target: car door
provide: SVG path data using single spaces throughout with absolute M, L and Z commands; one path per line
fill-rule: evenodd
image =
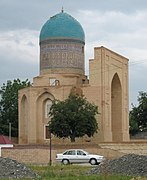
M 80 150 L 77 150 L 77 159 L 78 163 L 85 163 L 89 162 L 89 159 L 87 155 L 84 151 Z
M 72 163 L 76 162 L 76 151 L 74 150 L 70 150 L 66 152 L 66 156 L 68 160 L 69 158 L 70 163 Z

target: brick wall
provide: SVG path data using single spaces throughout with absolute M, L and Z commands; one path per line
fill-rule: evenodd
M 28 164 L 40 164 L 45 165 L 49 163 L 50 153 L 49 147 L 31 146 L 17 146 L 13 148 L 3 148 L 2 151 L 2 157 L 6 157 L 11 158 L 23 163 Z M 52 150 L 52 157 L 53 161 L 55 159 L 56 151 L 57 150 Z
M 12 148 L 3 148 L 2 151 L 2 157 L 6 157 L 17 160 L 19 162 L 27 164 L 32 164 L 47 165 L 50 161 L 50 150 L 49 146 L 45 145 L 43 146 L 37 145 L 39 146 L 34 145 L 30 146 L 26 145 L 25 146 L 21 145 L 18 145 Z M 85 145 L 73 144 L 75 145 L 54 145 L 51 152 L 52 156 L 51 155 L 52 163 L 54 164 L 56 163 L 55 158 L 57 153 L 62 152 L 67 149 L 76 148 L 83 149 L 91 153 L 93 153 L 103 155 L 107 158 L 119 157 L 123 155 L 123 153 L 120 153 L 114 150 L 104 149 L 95 144 Z

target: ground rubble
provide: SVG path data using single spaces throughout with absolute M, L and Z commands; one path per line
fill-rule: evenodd
M 88 175 L 95 174 L 114 174 L 132 176 L 147 176 L 147 156 L 143 155 L 129 154 L 127 155 L 125 155 L 119 158 L 110 160 L 106 160 L 102 163 L 96 167 L 91 169 L 89 172 L 87 172 Z
M 0 179 L 3 178 L 10 179 L 15 178 L 19 179 L 28 178 L 35 178 L 39 176 L 29 168 L 23 164 L 9 158 L 4 158 L 0 157 Z

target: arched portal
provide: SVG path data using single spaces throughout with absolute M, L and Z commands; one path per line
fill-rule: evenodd
M 117 142 L 122 141 L 122 92 L 121 83 L 117 73 L 116 73 L 113 78 L 112 80 L 111 89 L 111 116 L 112 132 L 112 141 Z

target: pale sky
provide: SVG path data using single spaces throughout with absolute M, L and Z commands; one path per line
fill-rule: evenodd
M 71 15 L 79 21 L 85 32 L 86 41 L 85 50 L 86 51 L 85 58 L 85 65 L 86 75 L 89 75 L 88 60 L 94 57 L 94 47 L 104 46 L 128 58 L 129 60 L 129 105 L 132 103 L 137 104 L 138 91 L 147 91 L 147 86 L 146 82 L 147 76 L 147 0 L 93 0 L 89 1 L 81 0 L 11 0 L 0 0 L 0 86 L 8 80 L 13 80 L 14 78 L 18 78 L 22 80 L 29 79 L 31 82 L 34 77 L 39 75 L 39 34 L 42 26 L 50 17 L 60 12 L 63 6 L 65 12 Z

